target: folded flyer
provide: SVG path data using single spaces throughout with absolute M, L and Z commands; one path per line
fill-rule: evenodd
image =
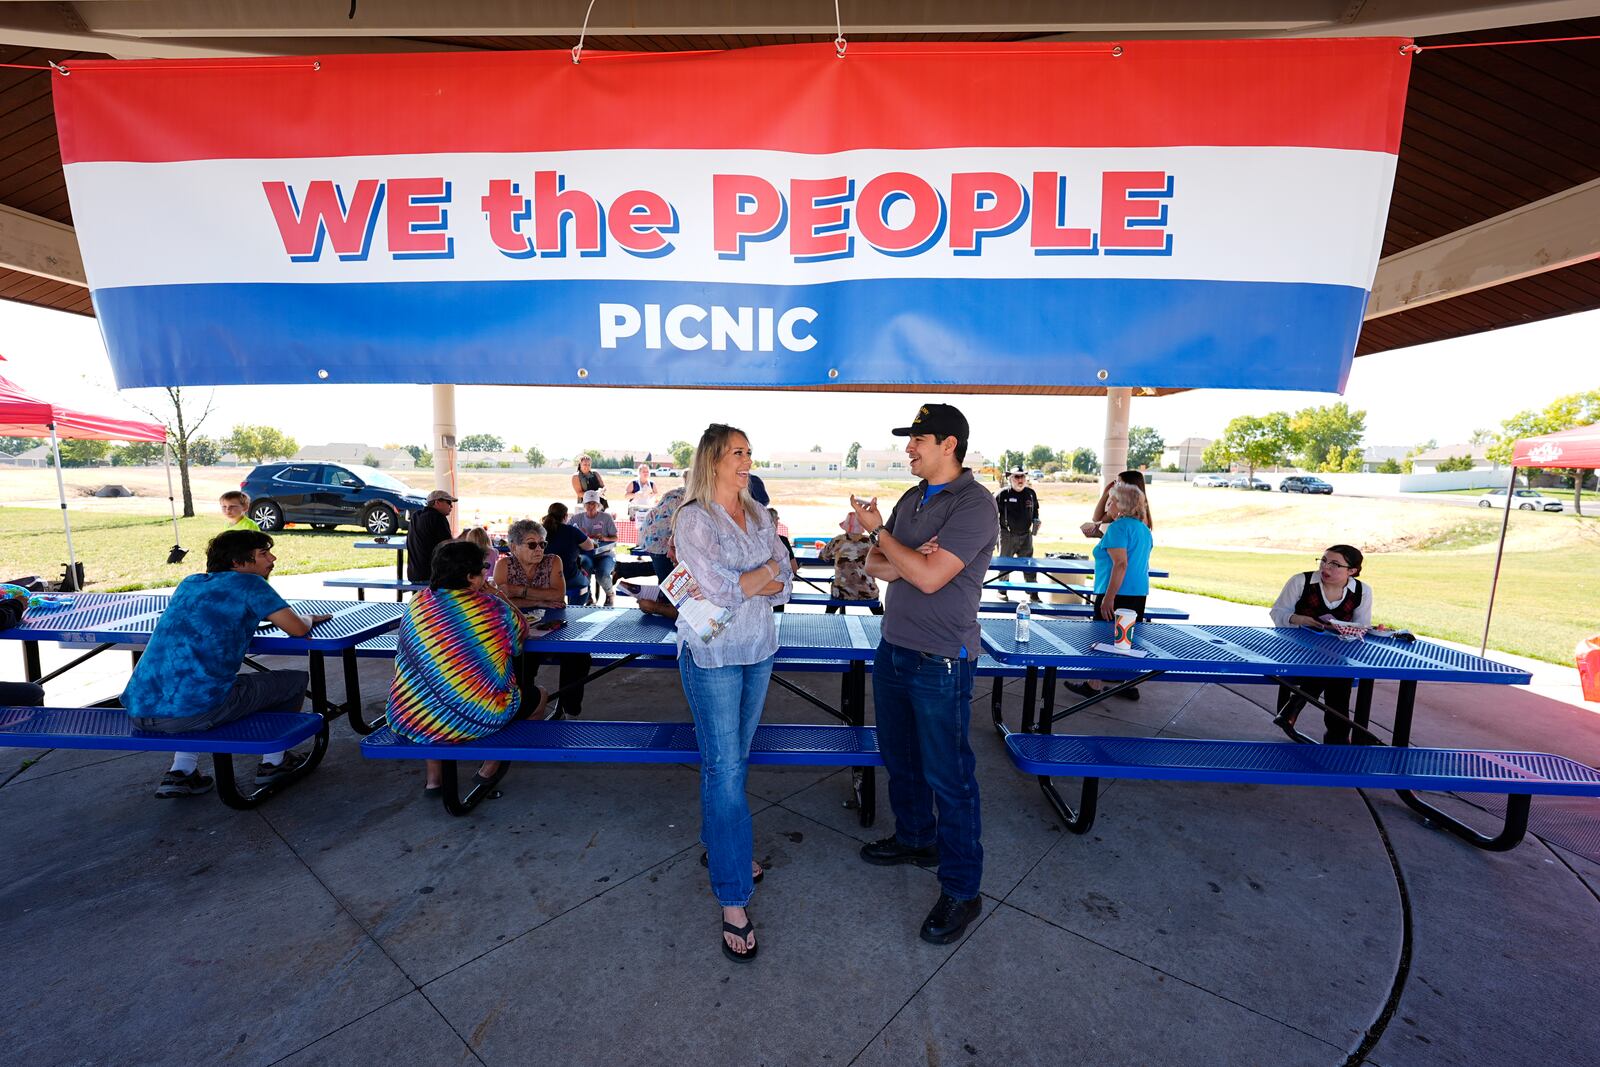
M 1148 650 L 1133 648 L 1118 648 L 1114 644 L 1103 642 L 1094 642 L 1090 647 L 1092 651 L 1134 658 L 1144 658 L 1152 655 Z
M 709 642 L 722 632 L 732 617 L 732 611 L 715 605 L 704 598 L 695 579 L 685 563 L 679 563 L 660 585 L 660 593 L 677 608 L 679 621 L 687 623 L 692 631 L 704 642 Z

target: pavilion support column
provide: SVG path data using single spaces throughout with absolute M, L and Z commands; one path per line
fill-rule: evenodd
M 435 487 L 446 491 L 457 497 L 457 432 L 455 394 L 455 386 L 451 384 L 434 384 L 433 391 L 434 430 L 432 447 Z M 450 520 L 452 533 L 459 534 L 459 510 L 451 512 Z
M 1129 422 L 1132 389 L 1127 387 L 1112 387 L 1107 389 L 1107 407 L 1104 442 L 1101 454 L 1102 460 L 1102 484 L 1108 483 L 1127 466 Z

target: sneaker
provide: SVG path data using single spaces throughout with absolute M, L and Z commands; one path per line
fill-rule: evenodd
M 213 778 L 197 770 L 186 773 L 170 770 L 164 775 L 155 792 L 155 797 L 165 799 L 204 794 L 213 788 Z
M 1139 688 L 1135 687 L 1130 689 L 1122 690 L 1115 694 L 1118 698 L 1136 701 L 1141 699 Z
M 291 751 L 285 754 L 281 762 L 277 764 L 270 764 L 263 762 L 258 765 L 255 779 L 256 785 L 263 785 L 279 779 L 298 770 L 307 762 L 307 758 Z
M 937 847 L 933 845 L 920 848 L 913 848 L 905 845 L 892 836 L 862 846 L 860 850 L 861 858 L 871 864 L 885 866 L 907 863 L 936 863 L 938 859 Z
M 920 937 L 925 941 L 935 944 L 948 944 L 960 938 L 966 928 L 981 912 L 981 897 L 975 897 L 969 900 L 960 901 L 942 892 L 940 897 L 921 926 Z

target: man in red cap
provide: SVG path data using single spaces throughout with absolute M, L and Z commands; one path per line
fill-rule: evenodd
M 874 663 L 874 695 L 879 746 L 889 778 L 889 795 L 896 822 L 894 835 L 861 847 L 862 859 L 876 865 L 937 862 L 942 893 L 920 928 L 920 937 L 936 945 L 955 942 L 981 910 L 982 855 L 978 787 L 968 733 L 975 664 L 982 650 L 977 617 L 982 584 L 997 541 L 998 524 L 995 500 L 963 465 L 969 430 L 966 418 L 954 406 L 925 403 L 909 426 L 891 431 L 908 439 L 906 452 L 919 483 L 901 497 L 885 521 L 875 502 L 852 498 L 852 506 L 874 546 L 867 558 L 867 573 L 887 583 L 881 639 Z

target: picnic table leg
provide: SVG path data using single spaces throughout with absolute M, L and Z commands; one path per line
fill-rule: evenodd
M 862 660 L 852 660 L 845 676 L 842 695 L 843 708 L 853 726 L 865 727 L 866 683 L 866 663 Z M 875 767 L 853 768 L 852 783 L 858 810 L 859 826 L 866 827 L 874 826 L 876 807 L 876 784 Z
M 1035 705 L 1037 697 L 1038 679 L 1037 667 L 1029 666 L 1025 673 L 1022 700 L 1021 732 L 1026 733 L 1035 732 Z
M 25 681 L 37 682 L 43 675 L 38 641 L 28 640 L 23 642 L 23 648 Z
M 1368 732 L 1354 731 L 1352 741 L 1357 744 L 1378 744 L 1376 737 L 1370 733 L 1370 717 L 1374 686 L 1373 679 L 1361 679 L 1357 685 L 1354 719 L 1355 723 Z
M 310 651 L 308 660 L 313 711 L 325 719 L 329 718 L 330 710 L 327 697 L 324 654 L 320 651 Z
M 233 763 L 233 754 L 213 753 L 214 776 L 219 799 L 227 806 L 239 810 L 250 810 L 275 793 L 280 792 L 307 775 L 319 765 L 325 755 L 329 737 L 326 719 L 314 740 L 313 749 L 302 766 L 246 793 L 240 793 Z
M 460 795 L 456 760 L 442 760 L 441 784 L 443 804 L 448 813 L 454 816 L 466 815 L 485 799 L 498 799 L 502 794 L 497 787 L 509 771 L 512 762 L 504 760 L 500 761 L 500 768 L 488 782 L 475 782 L 464 797 Z
M 997 729 L 1003 734 L 1004 730 L 1003 707 L 1003 679 L 997 675 L 992 678 L 991 697 L 990 701 L 992 718 Z
M 1525 836 L 1532 797 L 1527 794 L 1508 794 L 1503 826 L 1497 834 L 1489 835 L 1478 831 L 1420 798 L 1412 790 L 1396 790 L 1397 794 L 1406 805 L 1423 817 L 1424 821 L 1442 828 L 1478 847 L 1490 851 L 1507 851 L 1515 847 Z M 1409 747 L 1417 683 L 1414 679 L 1399 682 L 1392 742 L 1395 747 Z
M 343 663 L 346 694 L 344 708 L 350 727 L 359 735 L 367 735 L 386 724 L 386 714 L 371 723 L 367 723 L 363 718 L 359 676 L 359 665 L 353 648 L 342 650 L 341 657 Z
M 1067 804 L 1054 785 L 1051 777 L 1040 775 L 1038 780 L 1041 791 L 1065 827 L 1075 834 L 1086 834 L 1092 826 L 1097 813 L 1098 778 L 1083 778 L 1079 804 L 1076 811 Z M 1053 712 L 1054 668 L 1048 668 L 1046 674 L 1046 706 L 1038 718 L 1037 732 L 1043 734 L 1053 733 Z M 1033 678 L 1036 668 L 1029 667 L 1029 678 Z

